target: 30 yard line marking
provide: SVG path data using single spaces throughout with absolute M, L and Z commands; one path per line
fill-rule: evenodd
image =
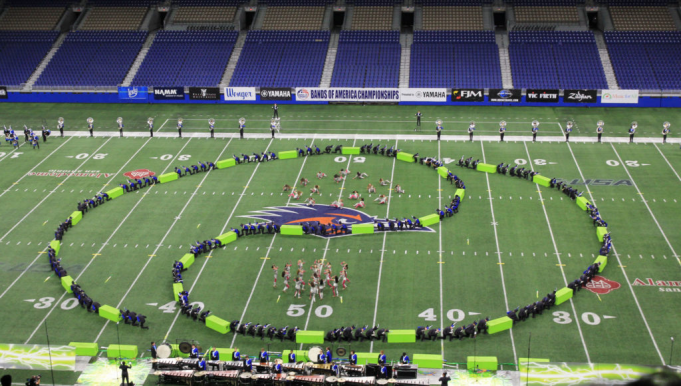
M 612 243 L 613 251 L 618 263 L 618 264 L 621 269 L 638 309 L 641 316 L 648 331 L 654 346 L 663 365 L 666 365 L 665 361 L 661 353 L 642 309 L 635 293 L 632 285 L 630 280 L 629 280 L 623 265 L 616 250 L 614 241 Z M 571 154 L 576 166 L 582 180 L 585 181 L 584 176 L 571 147 L 570 143 L 566 143 Z M 596 202 L 591 191 L 589 189 L 588 193 L 591 199 L 591 203 Z
M 380 287 L 382 275 L 382 269 L 384 258 L 385 249 L 387 234 L 389 232 L 384 232 L 384 236 L 381 251 L 381 255 L 378 274 L 376 296 L 375 304 L 373 321 L 372 326 L 376 325 L 377 314 L 378 300 L 379 302 Z M 390 187 L 388 197 L 388 201 L 386 211 L 386 218 L 388 218 L 390 209 L 391 200 L 391 196 L 393 189 L 394 175 L 396 160 L 394 156 L 393 161 L 390 183 Z M 373 352 L 373 340 L 371 340 L 370 347 L 370 352 Z M 394 145 L 396 149 L 398 141 L 396 141 Z
M 487 183 L 490 206 L 491 213 L 496 246 L 498 258 L 498 266 L 499 264 L 501 278 L 505 304 L 507 310 L 510 310 L 505 282 L 503 267 L 504 264 L 501 259 L 501 255 L 498 236 L 497 229 L 498 224 L 495 218 L 492 195 L 491 194 L 491 187 L 488 173 L 484 173 L 486 177 Z M 513 330 L 512 327 L 509 331 L 511 340 L 514 358 L 514 363 L 518 363 L 517 356 L 514 339 Z M 484 144 L 480 140 L 483 162 L 486 163 L 485 151 L 484 150 Z
M 176 224 L 181 218 L 182 215 L 194 198 L 200 187 L 197 186 L 179 213 L 174 219 L 168 230 L 164 235 L 151 255 L 155 256 Z M 134 280 L 120 300 L 115 308 L 120 309 L 121 305 L 137 282 L 153 258 L 153 256 L 150 256 L 145 264 L 139 272 Z M 97 342 L 108 325 L 110 320 L 107 321 L 93 342 Z M 220 159 L 231 142 L 231 138 L 216 158 L 216 162 Z M 214 169 L 206 171 L 198 186 L 200 186 L 204 182 Z M 192 140 L 190 139 L 187 143 Z
M 98 254 L 102 252 L 109 242 L 130 216 L 147 195 L 143 195 L 114 230 L 97 252 Z M 64 291 L 53 307 L 48 312 L 31 334 L 26 341 L 25 344 L 29 342 L 45 321 L 61 302 L 64 297 L 68 292 Z M 161 174 L 163 174 L 169 169 L 191 140 L 191 137 L 183 146 L 168 164 Z M 76 283 L 89 267 L 96 259 L 90 259 L 87 265 L 83 268 L 81 272 L 74 280 Z M 152 185 L 149 190 L 153 189 L 156 185 Z
M 668 160 L 667 158 L 661 151 L 655 143 L 654 146 L 660 154 L 664 159 L 673 172 L 676 176 L 679 181 L 681 181 L 681 178 L 674 168 Z
M 566 277 L 560 256 L 552 229 L 552 228 L 545 205 L 543 205 L 543 198 L 541 192 L 539 194 L 540 201 L 542 202 L 542 209 L 544 213 L 548 228 L 554 248 L 555 253 L 559 264 L 561 264 L 560 269 L 562 275 L 566 286 L 568 282 Z M 585 352 L 588 363 L 592 363 L 590 357 L 582 331 L 580 322 L 579 318 L 575 317 L 575 319 L 578 330 Z M 533 164 L 526 142 L 524 145 L 528 159 L 528 164 L 534 172 Z M 574 316 L 578 315 L 572 298 L 570 299 L 570 303 Z M 541 190 L 538 184 L 534 184 L 539 192 Z

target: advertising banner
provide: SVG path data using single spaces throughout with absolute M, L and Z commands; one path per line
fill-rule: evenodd
M 126 100 L 134 99 L 139 100 L 143 99 L 146 100 L 148 96 L 148 87 L 118 87 L 118 91 L 119 99 Z
M 296 97 L 297 101 L 318 101 L 341 102 L 390 102 L 392 103 L 400 101 L 400 90 L 395 88 L 305 88 L 296 88 Z
M 2 86 L 0 86 L 0 99 L 7 99 L 8 97 L 7 91 L 6 87 Z
M 597 103 L 597 90 L 570 90 L 566 89 L 564 92 L 564 96 L 563 101 L 567 103 Z
M 184 87 L 154 87 L 154 100 L 170 100 L 174 99 L 179 100 L 184 100 L 185 93 L 184 92 Z
M 535 103 L 540 102 L 557 103 L 559 99 L 559 90 L 555 89 L 526 89 L 526 102 Z
M 189 87 L 189 100 L 220 100 L 220 89 L 217 87 Z
M 254 87 L 224 87 L 224 97 L 226 101 L 256 101 L 256 92 Z
M 400 97 L 400 101 L 405 102 L 446 102 L 447 98 L 447 90 L 444 88 L 436 88 L 432 89 L 426 88 L 399 88 Z
M 521 102 L 521 97 L 522 91 L 519 89 L 489 89 L 489 102 Z
M 637 104 L 639 97 L 639 90 L 602 90 L 601 97 L 601 103 L 606 104 L 612 104 L 616 103 L 625 104 Z
M 452 102 L 484 102 L 484 89 L 452 89 Z
M 260 100 L 288 101 L 292 100 L 292 94 L 290 88 L 270 88 L 260 87 Z

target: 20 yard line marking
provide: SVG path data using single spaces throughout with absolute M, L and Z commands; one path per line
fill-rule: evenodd
M 543 197 L 539 185 L 535 183 L 539 196 L 540 200 L 542 204 L 542 208 L 544 213 L 548 228 L 554 248 L 555 253 L 559 264 L 561 264 L 560 269 L 562 275 L 565 283 L 567 285 L 567 280 L 562 263 L 553 232 L 552 228 L 545 205 L 543 205 Z M 585 352 L 588 363 L 591 363 L 590 357 L 582 331 L 581 326 L 579 319 L 575 317 L 575 319 L 578 330 Z M 528 163 L 534 172 L 533 164 L 526 142 L 524 145 L 528 159 Z M 578 315 L 572 298 L 570 300 L 571 307 L 574 315 Z
M 147 196 L 143 194 L 140 199 L 133 207 L 103 244 L 102 247 L 95 253 L 100 254 L 108 244 L 108 243 L 122 226 L 143 200 Z M 40 328 L 40 327 L 61 302 L 64 297 L 68 292 L 64 291 L 60 298 L 55 303 L 55 304 L 45 316 L 26 341 L 25 344 L 29 342 L 35 334 Z M 168 165 L 161 174 L 163 174 L 170 168 L 172 164 L 182 152 L 187 145 L 191 142 L 191 138 L 190 138 L 168 164 Z M 76 283 L 89 267 L 95 259 L 93 257 L 74 280 Z M 153 189 L 156 185 L 152 185 L 149 190 Z
M 612 242 L 613 251 L 615 256 L 624 276 L 641 316 L 648 331 L 654 346 L 663 365 L 666 365 L 665 361 L 661 353 L 642 309 L 627 274 L 621 261 L 615 247 L 615 243 Z M 580 175 L 580 177 L 584 182 L 584 176 L 569 143 L 567 143 L 568 148 L 570 152 Z M 595 200 L 591 191 L 587 190 L 590 197 L 592 204 Z
M 498 258 L 498 264 L 499 266 L 506 309 L 510 310 L 508 302 L 507 289 L 506 291 L 503 267 L 504 264 L 501 259 L 501 254 L 499 244 L 499 240 L 497 230 L 498 223 L 496 222 L 491 191 L 491 186 L 489 180 L 489 173 L 484 173 L 486 177 L 487 183 L 490 206 L 495 239 Z M 517 355 L 515 345 L 513 332 L 512 327 L 509 331 L 511 340 L 514 358 L 514 363 L 517 363 Z M 480 141 L 481 145 L 482 155 L 483 159 L 483 163 L 486 163 L 485 151 L 484 150 L 484 145 L 482 141 Z
M 379 265 L 379 269 L 377 282 L 376 299 L 375 304 L 374 315 L 373 319 L 372 326 L 376 325 L 377 314 L 377 310 L 379 299 L 381 279 L 382 277 L 382 269 L 384 258 L 385 249 L 387 234 L 389 232 L 384 232 L 384 236 L 381 251 L 381 256 Z M 394 175 L 396 160 L 396 156 L 393 161 L 390 183 L 390 187 L 388 197 L 388 201 L 386 211 L 386 218 L 389 218 L 389 213 L 391 200 L 391 196 L 393 189 L 392 185 L 394 181 Z M 373 340 L 371 340 L 370 347 L 370 352 L 373 352 Z M 395 148 L 397 148 L 398 140 L 395 143 Z
M 193 199 L 203 183 L 214 169 L 207 171 L 201 181 L 187 201 L 179 213 L 174 219 L 171 225 L 160 241 L 155 249 L 149 257 L 147 261 L 140 271 L 115 308 L 120 309 L 121 305 L 137 282 L 162 245 L 176 224 L 181 218 L 182 215 Z M 109 321 L 108 319 L 100 331 L 95 340 L 97 342 L 108 325 Z M 219 160 L 231 142 L 231 138 L 216 158 L 216 162 Z

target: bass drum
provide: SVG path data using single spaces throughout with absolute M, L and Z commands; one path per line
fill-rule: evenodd
M 157 358 L 162 359 L 166 359 L 171 357 L 172 351 L 172 346 L 168 343 L 164 343 L 160 345 L 159 345 L 157 349 Z
M 308 353 L 308 357 L 312 363 L 317 363 L 319 359 L 319 356 L 323 353 L 323 349 L 320 347 L 313 347 L 309 349 Z

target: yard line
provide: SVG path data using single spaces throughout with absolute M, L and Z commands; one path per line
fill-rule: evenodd
M 163 127 L 169 120 L 169 118 L 165 120 L 163 124 L 161 124 L 161 125 L 156 131 L 156 132 L 160 132 Z
M 543 210 L 554 249 L 555 254 L 556 254 L 560 270 L 566 286 L 568 282 L 564 270 L 564 266 L 562 263 L 553 232 L 552 228 L 545 205 L 542 204 L 544 200 L 539 185 L 535 183 Z M 575 320 L 588 362 L 590 365 L 591 360 L 582 331 L 581 326 L 575 306 L 572 298 L 571 297 L 570 302 Z M 534 170 L 532 160 L 526 142 L 524 145 L 528 159 L 528 164 L 533 172 Z
M 166 239 L 176 224 L 181 218 L 182 215 L 192 201 L 207 178 L 214 169 L 207 171 L 179 213 L 174 219 L 174 220 L 154 250 L 150 255 L 146 263 L 138 273 L 136 277 L 116 306 L 118 310 L 147 267 L 163 244 Z M 219 161 L 225 151 L 231 142 L 231 138 L 216 158 L 215 162 Z M 95 340 L 97 342 L 108 325 L 110 320 L 107 321 L 100 331 Z M 255 167 L 259 166 L 259 164 Z
M 372 326 L 376 325 L 378 303 L 379 299 L 381 278 L 382 278 L 382 270 L 387 234 L 389 232 L 384 232 L 384 236 L 382 244 L 380 260 L 378 276 L 377 282 L 376 299 L 375 304 L 374 315 L 373 319 Z M 391 194 L 393 190 L 394 175 L 396 160 L 396 156 L 393 160 L 388 198 L 386 214 L 386 220 L 389 216 L 391 198 Z M 370 344 L 370 352 L 373 352 L 373 339 Z M 397 145 L 398 141 L 395 141 L 395 147 L 397 150 Z
M 15 148 L 4 156 L 5 157 L 0 158 L 0 162 L 8 158 L 11 158 L 10 155 L 21 148 L 23 146 L 29 142 L 24 142 L 17 148 Z
M 627 283 L 630 289 L 630 291 L 634 299 L 641 316 L 648 331 L 654 346 L 663 365 L 666 365 L 665 361 L 660 351 L 656 341 L 653 335 L 646 318 L 635 293 L 632 285 L 630 281 L 622 263 L 615 247 L 615 243 L 612 242 L 613 251 L 618 263 L 618 265 L 621 269 Z M 571 148 L 570 143 L 566 143 L 571 154 L 579 173 L 582 180 L 585 181 L 584 176 L 581 169 Z M 596 202 L 591 192 L 587 187 L 587 191 L 590 197 L 590 202 L 595 203 Z
M 661 151 L 655 143 L 654 145 L 655 147 L 663 158 L 664 158 L 666 162 L 672 170 L 676 176 L 679 181 L 681 181 L 681 178 L 674 168 L 668 160 L 667 158 Z
M 24 274 L 28 271 L 41 255 L 41 254 L 47 250 L 48 246 L 47 246 L 39 253 L 38 253 L 36 257 L 20 274 L 5 290 L 1 295 L 0 293 L 0 299 L 9 291 Z M 126 162 L 112 177 L 104 186 L 107 186 L 127 165 L 139 152 L 143 148 L 144 148 L 149 141 L 146 141 L 135 153 L 133 156 L 129 158 Z
M 442 275 L 443 269 L 442 267 L 444 263 L 442 259 L 442 250 L 443 252 L 442 241 L 443 223 L 444 222 L 440 221 L 439 226 L 439 247 L 438 251 L 439 257 L 439 288 L 440 310 L 440 331 L 443 332 L 444 328 L 444 318 L 445 316 L 443 306 L 443 282 Z M 442 186 L 441 177 L 438 172 L 436 176 L 438 180 L 438 207 L 441 211 L 442 205 Z M 444 363 L 444 339 L 440 340 L 441 346 L 441 356 Z M 441 158 L 441 143 L 438 139 L 438 160 L 442 159 Z
M 67 181 L 73 175 L 69 175 L 63 180 L 40 201 L 18 222 L 11 228 L 0 238 L 0 242 L 2 241 L 18 226 L 32 213 L 48 198 L 55 192 L 58 190 L 59 186 Z M 77 167 L 73 170 L 78 170 L 98 152 L 102 148 L 112 139 L 109 138 L 98 148 L 90 155 Z
M 18 180 L 15 182 L 17 183 L 21 181 L 24 178 L 30 173 L 32 172 L 56 152 L 63 146 L 73 138 L 74 137 L 70 137 L 59 146 L 55 149 L 46 157 L 38 163 Z M 0 192 L 0 197 L 1 197 L 7 192 L 12 189 L 11 188 L 11 187 L 2 192 L 1 194 Z
M 130 211 L 118 225 L 108 238 L 95 254 L 100 254 L 108 243 L 131 215 L 147 195 L 143 193 L 142 197 L 133 207 Z M 24 344 L 27 344 L 32 338 L 49 316 L 56 308 L 57 306 L 68 292 L 64 291 L 55 304 L 34 330 Z M 168 165 L 161 174 L 163 174 L 171 167 L 173 163 L 192 139 L 191 137 L 183 146 L 168 164 Z M 74 280 L 76 282 L 79 280 L 95 259 L 93 257 Z M 147 191 L 151 191 L 156 185 L 152 185 Z
M 507 291 L 505 285 L 503 266 L 501 255 L 497 230 L 497 222 L 496 222 L 493 204 L 493 199 L 491 193 L 491 187 L 488 173 L 484 173 L 487 181 L 488 193 L 492 218 L 492 224 L 493 226 L 499 265 L 506 309 L 510 311 L 508 300 Z M 514 341 L 514 337 L 512 327 L 509 331 L 512 344 L 513 353 L 514 357 L 514 363 L 518 363 L 516 350 Z M 483 163 L 486 163 L 486 160 L 483 142 L 480 142 L 482 151 Z

